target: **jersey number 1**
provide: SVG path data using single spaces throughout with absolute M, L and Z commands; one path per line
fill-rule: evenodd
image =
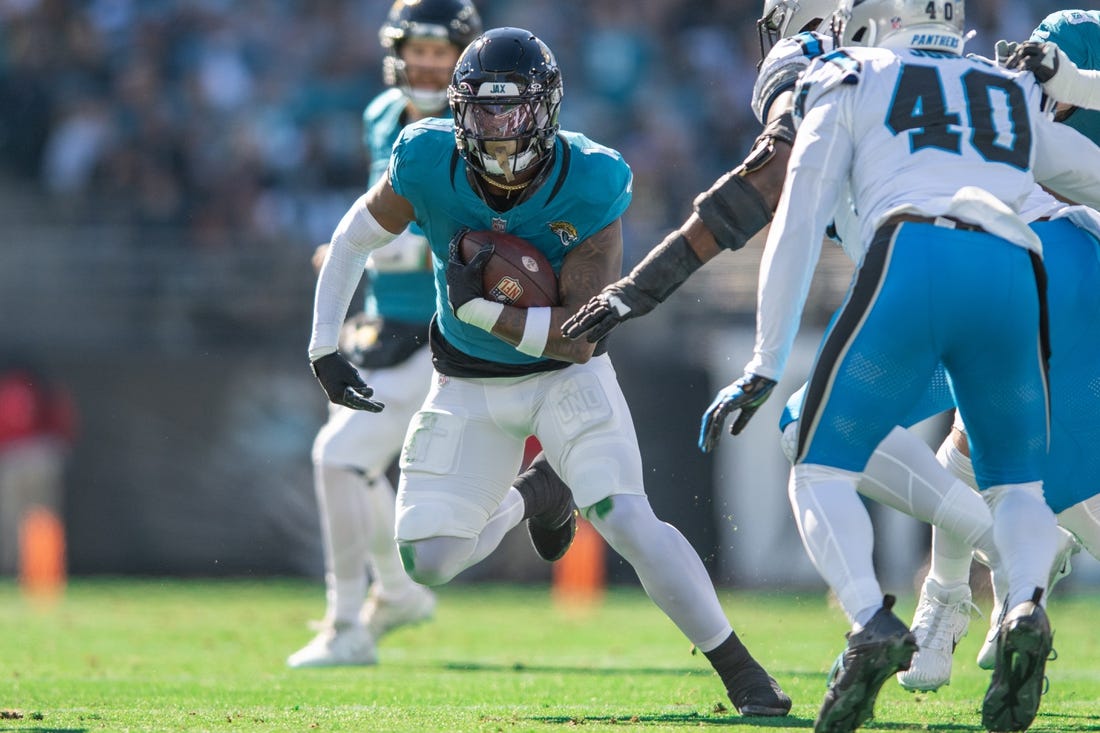
M 960 77 L 965 92 L 966 112 L 972 132 L 969 142 L 985 161 L 1008 164 L 1021 170 L 1027 170 L 1030 158 L 1031 131 L 1024 92 L 1012 80 L 972 68 Z M 950 128 L 960 126 L 960 114 L 948 111 L 941 75 L 935 67 L 916 65 L 904 65 L 896 86 L 886 122 L 893 135 L 909 132 L 911 152 L 926 148 L 936 148 L 957 154 L 961 153 L 961 133 Z M 997 129 L 998 118 L 1008 121 L 1008 129 L 1002 132 Z M 999 144 L 998 139 L 1004 133 L 1010 140 L 1009 145 Z

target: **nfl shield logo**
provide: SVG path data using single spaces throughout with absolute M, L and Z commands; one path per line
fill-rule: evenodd
M 510 276 L 503 276 L 489 292 L 489 296 L 491 299 L 504 304 L 511 304 L 516 302 L 523 294 L 523 288 L 519 281 L 515 278 Z

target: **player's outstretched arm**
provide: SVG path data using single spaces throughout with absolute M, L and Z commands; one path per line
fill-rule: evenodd
M 394 192 L 386 179 L 382 179 L 354 203 L 336 227 L 320 268 L 315 293 L 312 331 L 309 346 L 311 368 L 331 402 L 351 408 L 379 412 L 384 405 L 371 399 L 373 392 L 362 380 L 355 369 L 337 350 L 340 330 L 355 290 L 362 276 L 369 253 L 389 242 L 412 221 L 412 208 L 409 202 Z
M 1084 70 L 1077 67 L 1055 43 L 1029 41 L 1017 45 L 1007 58 L 1005 65 L 1012 69 L 1031 71 L 1046 93 L 1058 102 L 1093 110 L 1100 109 L 1100 71 Z
M 790 115 L 791 95 L 788 91 L 771 105 L 772 118 L 746 158 L 741 164 L 721 177 L 694 200 L 694 212 L 684 224 L 661 242 L 625 277 L 609 285 L 582 307 L 576 315 L 564 324 L 563 333 L 568 338 L 596 342 L 622 322 L 648 313 L 661 303 L 700 267 L 724 249 L 737 250 L 768 224 L 779 199 L 794 132 Z

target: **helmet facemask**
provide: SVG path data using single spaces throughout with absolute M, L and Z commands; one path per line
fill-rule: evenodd
M 507 94 L 483 96 L 477 93 L 470 95 L 452 89 L 451 104 L 455 120 L 457 141 L 469 164 L 476 170 L 487 175 L 502 176 L 509 182 L 518 174 L 545 161 L 553 148 L 561 97 L 560 87 L 533 95 L 520 96 L 514 84 L 481 86 L 512 87 Z
M 762 15 L 756 22 L 760 42 L 761 60 L 765 58 L 771 50 L 780 40 L 807 30 L 817 30 L 822 22 L 830 16 L 835 5 L 835 0 L 766 0 Z
M 509 183 L 526 171 L 540 167 L 553 153 L 563 92 L 561 73 L 549 48 L 530 32 L 515 28 L 499 28 L 488 32 L 466 48 L 456 67 L 448 92 L 454 123 L 456 146 L 468 165 L 476 172 L 486 176 L 502 177 Z
M 420 68 L 439 80 L 426 86 L 414 86 L 410 74 L 410 68 L 418 68 L 404 57 L 406 48 L 412 51 L 410 44 L 428 39 L 445 43 L 441 48 L 452 49 L 456 48 L 447 42 L 445 38 L 438 39 L 434 36 L 413 36 L 390 48 L 383 65 L 384 79 L 386 83 L 399 89 L 421 115 L 435 115 L 446 109 L 448 100 L 447 89 L 447 82 L 453 69 L 453 63 L 448 62 L 445 66 L 430 66 L 426 63 Z M 456 58 L 460 49 L 451 52 L 451 59 Z
M 445 109 L 447 104 L 446 82 L 449 78 L 451 70 L 449 63 L 444 82 L 434 88 L 414 87 L 409 78 L 409 65 L 403 56 L 402 49 L 407 42 L 419 39 L 446 42 L 460 53 L 482 30 L 481 19 L 470 0 L 396 0 L 391 8 L 388 16 L 379 33 L 381 44 L 387 53 L 383 61 L 383 80 L 389 86 L 398 88 L 421 115 L 433 115 Z

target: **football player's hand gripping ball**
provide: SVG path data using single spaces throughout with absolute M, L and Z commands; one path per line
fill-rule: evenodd
M 575 339 L 584 336 L 588 342 L 595 343 L 624 321 L 647 314 L 661 302 L 637 286 L 632 277 L 628 276 L 607 286 L 562 325 L 562 334 L 568 338 Z
M 457 318 L 463 320 L 459 311 L 467 302 L 484 297 L 483 275 L 485 267 L 494 250 L 491 244 L 484 247 L 467 263 L 463 262 L 459 244 L 470 229 L 464 226 L 454 236 L 449 244 L 449 256 L 446 271 L 448 300 Z
M 315 359 L 311 364 L 312 370 L 331 402 L 353 409 L 374 412 L 381 412 L 385 404 L 371 399 L 374 390 L 361 379 L 358 371 L 337 351 Z
M 710 452 L 718 442 L 725 419 L 735 410 L 741 411 L 730 427 L 730 434 L 736 436 L 742 431 L 758 408 L 767 400 L 777 383 L 775 380 L 749 373 L 721 390 L 703 415 L 699 438 L 699 447 L 704 452 Z

